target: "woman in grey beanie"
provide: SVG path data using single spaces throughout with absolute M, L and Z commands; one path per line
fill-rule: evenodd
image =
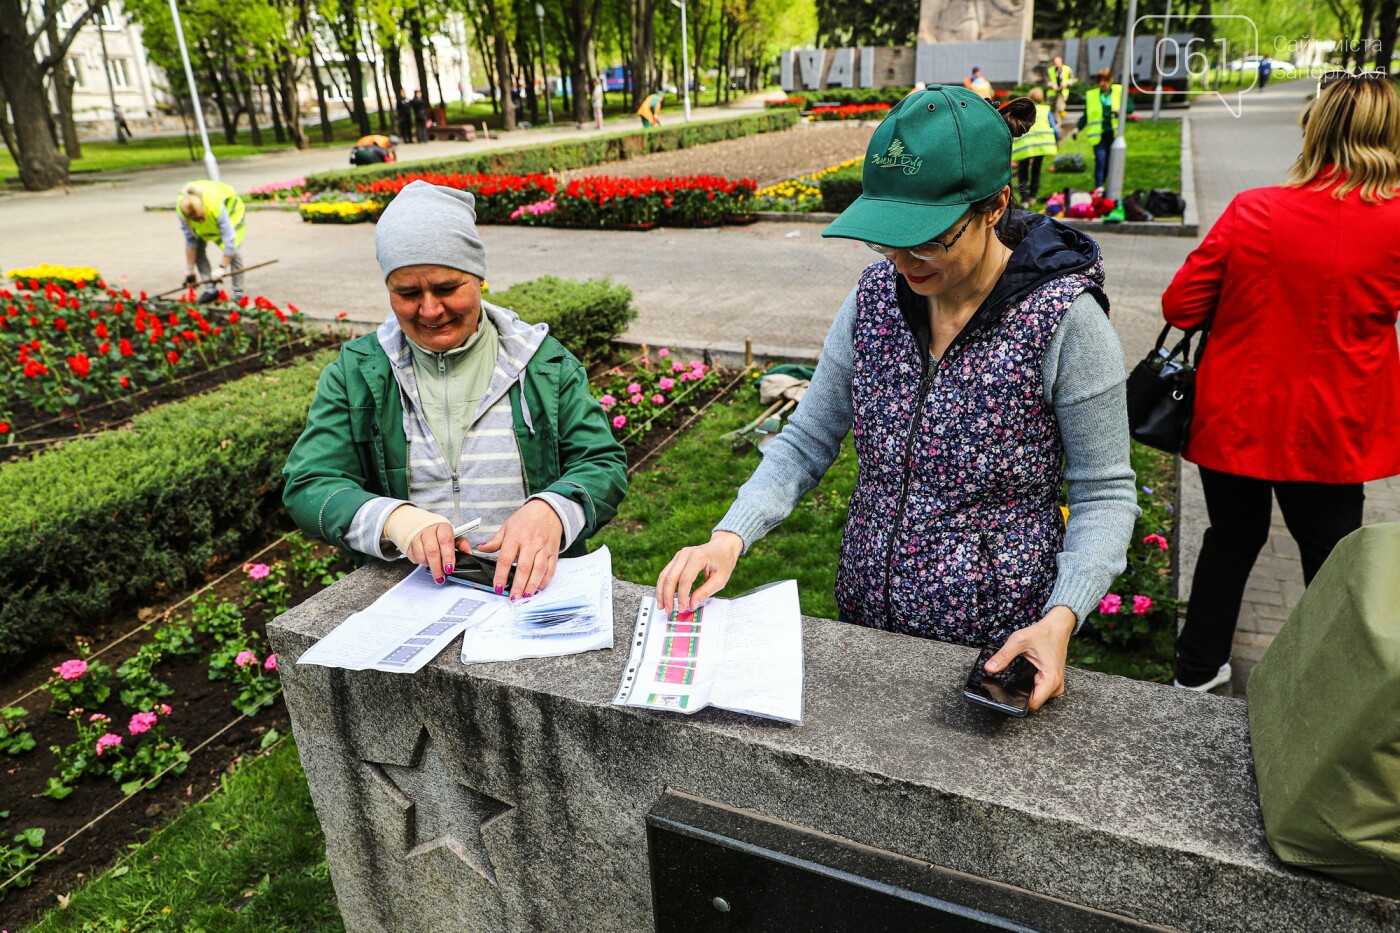
M 418 181 L 405 187 L 383 213 L 376 230 L 376 255 L 385 277 L 391 312 L 376 332 L 350 341 L 322 374 L 305 428 L 285 464 L 284 503 L 304 532 L 368 559 L 406 558 L 429 569 L 439 584 L 452 572 L 459 552 L 479 552 L 497 559 L 495 590 L 503 593 L 512 565 L 517 566 L 510 596 L 530 596 L 549 583 L 558 557 L 584 554 L 584 542 L 612 518 L 627 489 L 625 455 L 589 390 L 584 366 L 539 324 L 531 325 L 480 297 L 486 266 L 471 193 Z

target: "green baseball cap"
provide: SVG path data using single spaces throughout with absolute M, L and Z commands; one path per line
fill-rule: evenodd
M 974 204 L 1002 190 L 1011 180 L 1011 132 L 996 107 L 964 87 L 933 84 L 898 103 L 876 129 L 867 148 L 862 176 L 863 193 L 824 230 L 821 236 L 856 239 L 906 249 L 923 244 L 947 231 Z

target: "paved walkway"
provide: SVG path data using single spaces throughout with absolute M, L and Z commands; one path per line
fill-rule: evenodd
M 1267 93 L 1247 95 L 1240 119 L 1233 118 L 1219 103 L 1197 103 L 1192 109 L 1196 180 L 1203 230 L 1207 231 L 1235 194 L 1244 189 L 1280 182 L 1301 150 L 1301 131 L 1296 120 L 1314 84 L 1300 81 L 1272 86 Z M 1235 693 L 1242 693 L 1250 671 L 1264 652 L 1302 594 L 1304 588 L 1299 554 L 1283 523 L 1280 511 L 1275 507 L 1270 539 L 1262 552 L 1246 591 L 1234 647 Z M 1181 597 L 1188 598 L 1202 534 L 1208 525 L 1196 467 L 1183 463 L 1181 491 L 1180 532 Z M 1400 478 L 1367 484 L 1365 522 L 1400 521 Z

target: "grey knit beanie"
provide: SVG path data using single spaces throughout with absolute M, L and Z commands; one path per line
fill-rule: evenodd
M 377 258 L 385 279 L 398 268 L 424 264 L 439 265 L 463 271 L 484 279 L 486 275 L 485 248 L 478 234 L 472 193 L 418 180 L 404 187 L 382 214 L 377 224 L 375 236 Z

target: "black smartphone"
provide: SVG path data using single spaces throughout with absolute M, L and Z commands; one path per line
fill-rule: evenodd
M 449 576 L 453 581 L 495 593 L 495 577 L 498 564 L 495 560 L 474 553 L 466 554 L 459 553 L 457 562 Z M 509 569 L 505 586 L 505 591 L 509 592 L 513 584 L 516 567 L 512 565 Z
M 972 667 L 962 693 L 968 700 L 1009 715 L 1023 717 L 1028 714 L 1030 697 L 1035 685 L 1036 668 L 1023 656 L 1017 657 L 1002 673 L 990 674 L 985 671 L 984 665 L 1000 648 L 990 646 L 982 649 Z

